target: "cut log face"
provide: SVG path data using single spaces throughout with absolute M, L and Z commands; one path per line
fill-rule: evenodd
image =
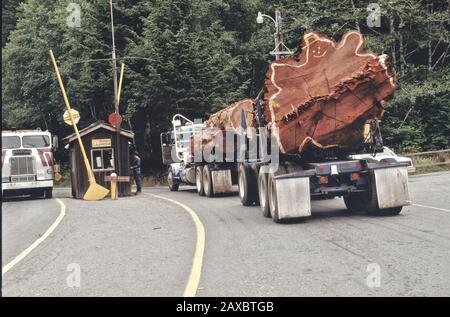
M 267 72 L 262 102 L 264 119 L 272 131 L 278 127 L 278 141 L 281 154 L 305 154 L 311 150 L 336 148 L 348 151 L 360 149 L 365 143 L 365 124 L 382 116 L 384 102 L 393 96 L 395 89 L 393 75 L 389 69 L 388 59 L 386 55 L 377 56 L 365 48 L 363 36 L 355 30 L 346 33 L 338 43 L 326 36 L 315 33 L 307 33 L 303 38 L 300 54 L 271 64 Z M 228 106 L 211 116 L 206 122 L 206 128 L 217 128 L 212 131 L 205 130 L 200 137 L 199 144 L 204 148 L 208 146 L 216 146 L 215 136 L 230 128 L 239 134 L 244 120 L 246 127 L 256 127 L 255 100 L 246 99 Z M 249 138 L 253 137 L 249 128 L 246 133 Z M 242 121 L 242 110 L 246 116 Z
M 323 35 L 309 33 L 304 36 L 300 54 L 281 61 L 273 62 L 266 73 L 265 92 L 263 102 L 264 116 L 270 127 L 278 127 L 280 148 L 281 153 L 303 153 L 312 147 L 321 148 L 359 148 L 363 142 L 363 127 L 366 121 L 381 117 L 383 110 L 381 102 L 390 98 L 395 90 L 393 75 L 388 69 L 387 56 L 377 56 L 364 48 L 364 41 L 360 32 L 352 31 L 345 34 L 339 43 Z

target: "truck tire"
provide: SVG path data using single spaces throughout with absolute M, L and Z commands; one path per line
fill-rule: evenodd
M 268 177 L 268 197 L 269 201 L 270 211 L 272 218 L 275 223 L 279 223 L 280 219 L 279 218 L 278 208 L 277 197 L 276 188 L 275 175 L 271 172 Z
M 206 164 L 203 168 L 203 170 L 202 175 L 204 192 L 205 196 L 209 197 L 213 197 L 214 196 L 211 171 L 210 167 L 207 165 Z
M 362 193 L 355 193 L 344 196 L 344 202 L 348 210 L 352 212 L 366 212 L 372 214 L 378 212 L 379 210 L 376 192 L 376 190 L 374 186 L 369 185 L 370 187 L 368 192 Z
M 257 181 L 254 173 L 250 166 L 245 164 L 241 164 L 239 168 L 238 179 L 239 195 L 242 205 L 246 206 L 250 206 L 254 204 L 258 204 L 259 200 L 257 188 Z
M 258 179 L 258 192 L 260 205 L 262 212 L 263 216 L 269 218 L 271 217 L 269 202 L 268 195 L 268 177 L 267 173 L 265 173 L 259 172 Z
M 196 169 L 196 189 L 199 196 L 203 196 L 205 195 L 204 191 L 203 182 L 203 167 L 201 166 L 197 166 Z
M 364 211 L 364 207 L 365 205 L 364 200 L 365 200 L 362 193 L 353 193 L 355 194 L 350 194 L 346 196 L 344 196 L 344 202 L 347 208 L 350 212 L 359 212 Z
M 174 177 L 172 169 L 169 169 L 168 178 L 168 183 L 170 191 L 178 191 L 179 187 L 179 183 L 174 179 Z
M 400 207 L 395 207 L 386 209 L 382 209 L 379 211 L 379 215 L 384 216 L 394 216 L 400 214 L 403 208 L 403 206 L 398 206 Z
M 52 198 L 52 194 L 53 188 L 48 188 L 44 191 L 45 193 L 45 199 L 50 199 Z
M 373 175 L 370 175 L 369 191 L 365 193 L 356 193 L 344 196 L 344 200 L 345 204 L 349 211 L 356 212 L 366 212 L 372 215 L 378 215 L 383 216 L 392 215 L 396 215 L 400 213 L 403 206 L 384 209 L 380 209 L 378 204 L 378 200 L 375 183 L 375 179 Z
M 272 218 L 275 223 L 279 223 L 280 221 L 279 217 L 278 204 L 278 199 L 277 195 L 275 177 L 279 175 L 282 175 L 286 173 L 286 171 L 281 165 L 275 173 L 269 173 L 268 178 L 268 197 L 269 201 L 270 211 Z

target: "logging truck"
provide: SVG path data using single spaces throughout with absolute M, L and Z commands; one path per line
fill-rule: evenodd
M 171 191 L 177 191 L 181 184 L 195 185 L 199 195 L 208 197 L 219 196 L 233 191 L 233 185 L 238 185 L 239 198 L 244 206 L 260 205 L 263 216 L 272 218 L 276 222 L 286 219 L 307 217 L 311 215 L 311 200 L 342 197 L 349 211 L 366 211 L 371 213 L 389 215 L 398 214 L 409 201 L 407 163 L 375 160 L 376 154 L 384 151 L 379 122 L 387 103 L 396 90 L 386 55 L 377 56 L 363 47 L 363 38 L 359 32 L 352 31 L 345 34 L 339 43 L 323 35 L 311 33 L 305 35 L 298 55 L 271 64 L 267 72 L 264 88 L 255 100 L 248 99 L 237 102 L 211 115 L 207 121 L 192 121 L 178 113 L 173 117 L 171 131 L 161 134 L 163 163 L 168 165 L 168 183 Z M 358 154 L 364 154 L 362 159 L 353 159 Z

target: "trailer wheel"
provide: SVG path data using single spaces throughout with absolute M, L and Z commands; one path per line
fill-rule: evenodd
M 348 210 L 352 212 L 359 212 L 364 210 L 364 198 L 362 194 L 360 193 L 353 193 L 355 194 L 350 194 L 346 196 L 344 196 L 344 202 Z
M 268 195 L 270 210 L 271 215 L 274 222 L 279 223 L 280 219 L 279 218 L 278 208 L 277 195 L 276 188 L 275 175 L 271 172 L 268 177 Z
M 242 205 L 246 206 L 250 206 L 254 204 L 258 204 L 259 202 L 256 179 L 253 171 L 250 166 L 245 164 L 241 164 L 239 168 L 238 180 L 239 194 Z
M 379 215 L 386 216 L 394 216 L 400 214 L 400 213 L 402 210 L 403 206 L 398 206 L 400 207 L 395 207 L 386 209 L 382 209 L 379 211 Z
M 270 211 L 272 218 L 274 222 L 278 223 L 280 222 L 278 206 L 278 199 L 277 194 L 275 177 L 281 175 L 286 174 L 286 170 L 283 166 L 279 166 L 276 172 L 270 173 L 268 175 L 268 182 L 267 180 L 268 187 L 268 196 Z
M 197 166 L 196 171 L 196 186 L 197 192 L 199 196 L 204 196 L 205 194 L 203 184 L 203 167 L 201 166 Z
M 375 185 L 375 180 L 372 174 L 370 177 L 370 188 L 368 192 L 364 193 L 355 193 L 344 197 L 345 204 L 349 211 L 356 212 L 360 211 L 362 212 L 366 212 L 373 215 L 387 216 L 390 215 L 396 215 L 400 213 L 403 206 L 384 209 L 380 209 L 378 205 L 378 199 Z
M 258 192 L 260 205 L 262 212 L 263 216 L 269 218 L 271 217 L 269 202 L 268 195 L 268 178 L 267 173 L 262 173 L 260 170 L 258 178 Z
M 204 192 L 205 196 L 209 197 L 213 197 L 213 188 L 211 171 L 210 167 L 207 165 L 206 164 L 203 168 L 203 170 L 202 175 Z
M 173 172 L 172 169 L 169 169 L 168 178 L 168 183 L 170 191 L 178 191 L 179 187 L 179 185 L 174 178 Z

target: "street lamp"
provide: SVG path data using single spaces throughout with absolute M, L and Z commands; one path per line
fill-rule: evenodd
M 280 60 L 284 56 L 288 56 L 294 54 L 284 43 L 284 37 L 282 31 L 282 23 L 281 12 L 278 10 L 276 10 L 275 15 L 275 19 L 268 15 L 262 14 L 259 10 L 256 20 L 258 24 L 262 24 L 264 22 L 264 18 L 268 18 L 274 22 L 276 31 L 274 35 L 275 42 L 275 46 L 274 50 L 270 52 L 271 55 L 275 55 L 276 60 Z
M 258 15 L 256 20 L 258 24 L 262 24 L 264 21 L 264 17 L 271 19 L 275 24 L 276 28 L 277 27 L 277 23 L 271 16 L 263 14 L 262 14 L 259 10 Z

